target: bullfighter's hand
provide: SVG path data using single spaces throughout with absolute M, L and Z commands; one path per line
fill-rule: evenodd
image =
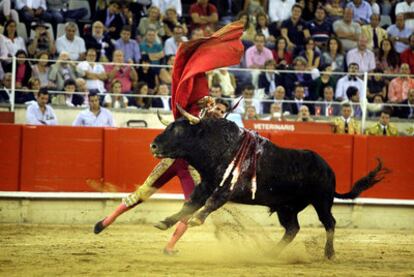
M 204 96 L 204 97 L 197 101 L 197 105 L 202 109 L 205 108 L 209 109 L 213 107 L 215 104 L 215 99 L 210 96 Z

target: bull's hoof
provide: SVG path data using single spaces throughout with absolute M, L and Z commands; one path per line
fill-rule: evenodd
M 204 223 L 201 219 L 194 217 L 196 218 L 191 218 L 189 222 L 188 223 L 189 226 L 192 227 L 199 226 L 203 224 Z
M 162 221 L 155 223 L 153 226 L 161 230 L 166 230 L 170 228 L 172 226 L 168 225 L 165 221 Z
M 105 220 L 100 220 L 102 221 L 97 222 L 94 227 L 94 232 L 95 234 L 99 234 L 101 232 L 106 228 L 103 224 L 103 221 Z

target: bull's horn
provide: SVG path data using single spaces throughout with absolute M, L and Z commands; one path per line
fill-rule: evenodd
M 184 117 L 193 125 L 195 125 L 199 123 L 200 122 L 200 118 L 197 117 L 192 115 L 186 111 L 178 104 L 176 106 L 177 108 Z
M 162 119 L 161 113 L 160 115 L 158 108 L 157 110 L 157 115 L 159 120 L 163 125 L 167 126 L 171 123 L 170 122 L 163 118 Z

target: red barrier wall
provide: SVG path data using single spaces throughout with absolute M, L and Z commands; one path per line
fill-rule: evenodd
M 21 125 L 0 125 L 0 190 L 11 191 L 19 191 L 20 159 L 21 133 Z
M 123 191 L 134 191 L 137 185 L 141 185 L 154 167 L 158 163 L 158 159 L 154 158 L 149 149 L 149 145 L 153 140 L 162 130 L 122 129 L 106 129 L 104 133 L 105 138 L 104 155 L 104 180 L 109 183 L 117 184 L 116 190 Z M 174 178 L 171 182 L 162 188 L 159 192 L 178 193 L 182 193 L 178 178 Z M 111 190 L 111 187 L 106 187 L 102 190 Z
M 57 191 L 72 192 L 95 191 L 117 191 L 124 192 L 133 191 L 137 185 L 141 185 L 158 161 L 150 153 L 149 144 L 161 130 L 110 128 L 90 128 L 5 125 L 0 125 L 0 191 Z M 280 146 L 301 149 L 310 149 L 320 154 L 336 172 L 338 192 L 346 192 L 356 180 L 368 173 L 376 164 L 375 157 L 382 158 L 386 167 L 393 171 L 383 182 L 362 195 L 366 197 L 414 199 L 414 137 L 401 137 L 397 138 L 298 133 L 259 132 L 260 134 Z M 181 187 L 176 177 L 172 182 L 163 188 L 160 192 L 181 193 Z
M 353 142 L 353 136 L 324 134 L 310 134 L 288 133 L 271 133 L 271 141 L 276 144 L 282 147 L 286 147 L 298 149 L 308 149 L 314 151 L 323 157 L 332 168 L 336 174 L 337 192 L 345 192 L 349 191 L 351 182 Z
M 75 191 L 92 191 L 86 180 L 100 180 L 103 175 L 103 128 L 97 128 L 66 127 L 60 126 L 52 127 L 40 126 L 23 126 L 22 141 L 21 180 L 21 191 L 62 191 L 66 192 Z
M 353 179 L 354 182 L 366 174 L 370 170 L 376 167 L 376 157 L 381 158 L 385 166 L 391 170 L 384 180 L 371 189 L 363 193 L 361 197 L 387 198 L 414 199 L 414 139 L 411 137 L 399 137 L 390 139 L 386 137 L 374 137 L 356 136 L 355 143 Z

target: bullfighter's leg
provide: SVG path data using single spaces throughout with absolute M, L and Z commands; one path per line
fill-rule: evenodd
M 285 228 L 285 232 L 282 238 L 277 245 L 277 251 L 279 252 L 283 250 L 289 243 L 291 243 L 297 234 L 299 232 L 300 228 L 297 216 L 298 215 L 298 211 L 287 208 L 282 208 L 277 210 L 277 213 L 280 224 Z
M 155 224 L 154 227 L 155 227 L 161 230 L 166 230 L 181 220 L 188 220 L 193 214 L 195 212 L 203 206 L 211 193 L 207 188 L 207 187 L 202 181 L 201 184 L 195 187 L 193 192 L 190 197 L 189 201 L 185 202 L 183 206 L 180 211 L 174 214 Z
M 200 184 L 201 178 L 197 171 L 192 167 L 188 165 L 187 161 L 180 159 L 176 159 L 177 171 L 177 176 L 179 177 L 186 201 L 189 199 L 192 192 L 194 190 L 195 184 Z M 188 228 L 187 220 L 182 220 L 177 224 L 176 229 L 164 249 L 164 253 L 168 255 L 173 255 L 178 251 L 174 250 L 176 244 L 179 240 L 184 234 Z
M 162 159 L 152 171 L 145 181 L 143 185 L 139 187 L 136 191 L 130 194 L 122 200 L 122 202 L 112 213 L 102 220 L 95 224 L 94 231 L 95 234 L 99 234 L 101 232 L 115 221 L 117 217 L 141 203 L 145 201 L 154 193 L 167 182 L 175 176 L 175 170 L 173 166 L 175 160 L 166 158 L 167 159 Z
M 232 191 L 229 190 L 228 187 L 224 186 L 225 187 L 217 187 L 214 191 L 212 195 L 208 198 L 205 204 L 203 209 L 198 212 L 191 218 L 189 222 L 189 226 L 198 226 L 203 224 L 208 216 L 208 215 L 221 207 L 226 203 L 229 201 Z
M 328 204 L 333 202 L 330 199 L 329 202 L 325 199 L 319 202 L 319 201 L 313 205 L 318 215 L 319 219 L 325 227 L 326 233 L 325 256 L 325 257 L 329 259 L 333 259 L 335 255 L 334 247 L 333 243 L 335 227 L 336 222 L 331 212 L 331 208 L 332 204 Z

